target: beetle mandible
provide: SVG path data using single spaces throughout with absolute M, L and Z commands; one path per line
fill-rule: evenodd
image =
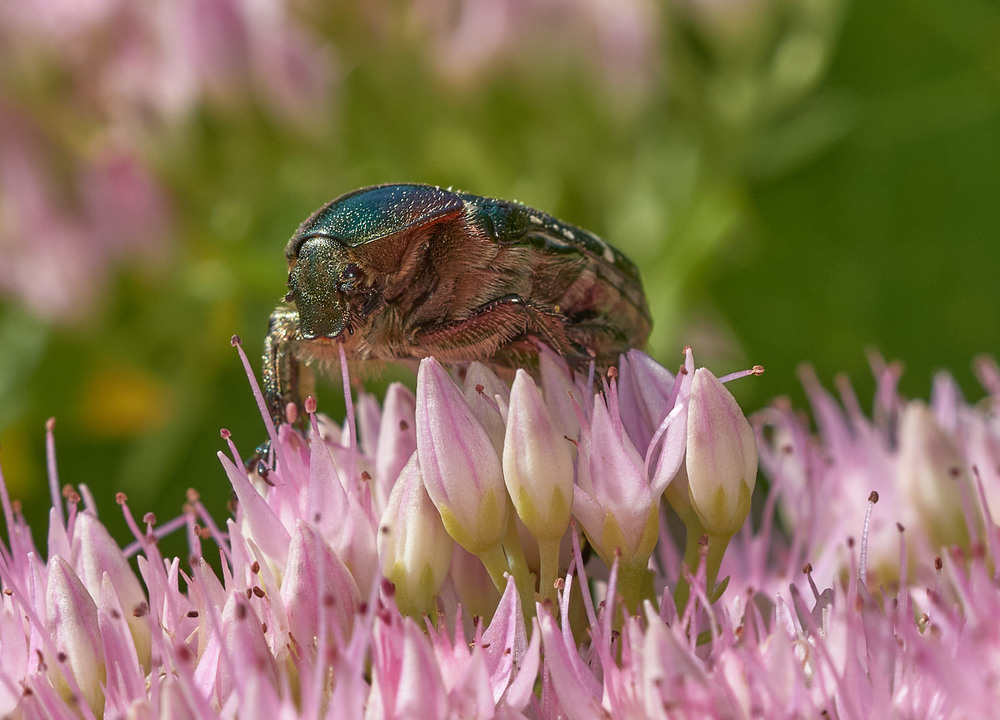
M 300 384 L 308 378 L 304 366 L 338 364 L 341 343 L 349 361 L 417 359 L 432 355 L 444 362 L 461 363 L 479 360 L 510 368 L 536 363 L 540 342 L 565 357 L 572 367 L 584 368 L 592 359 L 600 369 L 609 366 L 627 348 L 644 346 L 652 323 L 637 267 L 621 253 L 593 234 L 524 205 L 420 184 L 390 184 L 359 189 L 333 200 L 305 220 L 287 244 L 289 302 L 273 311 L 264 350 L 264 390 L 271 418 L 281 424 L 288 403 L 300 404 Z

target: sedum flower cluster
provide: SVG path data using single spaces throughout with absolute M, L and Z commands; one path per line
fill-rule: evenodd
M 695 364 L 690 350 L 676 374 L 633 350 L 599 382 L 573 374 L 558 358 L 543 353 L 535 378 L 520 370 L 509 384 L 480 364 L 453 375 L 431 358 L 421 362 L 415 394 L 395 384 L 381 401 L 361 394 L 342 427 L 317 414 L 310 399 L 302 427 L 272 428 L 273 467 L 262 477 L 248 471 L 227 431 L 220 459 L 237 499 L 235 516 L 218 528 L 191 491 L 185 515 L 157 527 L 154 516 L 135 520 L 124 497 L 118 499 L 136 542 L 122 550 L 99 521 L 86 488 L 59 490 L 49 427 L 52 504 L 46 552 L 40 553 L 0 478 L 0 498 L 10 537 L 0 548 L 0 716 L 16 718 L 515 718 L 986 717 L 997 702 L 998 539 L 991 510 L 1000 484 L 1000 433 L 991 401 L 969 406 L 946 377 L 938 382 L 930 405 L 903 400 L 895 390 L 896 368 L 878 367 L 879 387 L 873 419 L 865 417 L 846 384 L 839 405 L 811 377 L 806 380 L 819 434 L 781 402 L 748 421 L 720 380 Z M 185 559 L 162 556 L 157 538 L 180 529 L 186 531 L 191 554 Z M 751 524 L 747 521 L 757 474 L 758 452 L 771 489 Z M 1000 397 L 1000 372 L 983 363 L 984 385 Z

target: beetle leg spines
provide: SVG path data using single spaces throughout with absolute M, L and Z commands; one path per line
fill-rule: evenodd
M 516 295 L 508 295 L 489 302 L 476 309 L 466 318 L 419 331 L 414 338 L 414 343 L 422 353 L 436 356 L 444 360 L 459 362 L 491 357 L 500 348 L 524 337 L 533 336 L 537 337 L 561 354 L 569 353 L 573 349 L 563 327 L 564 319 L 559 313 L 536 305 Z
M 649 329 L 640 329 L 639 333 L 640 339 L 630 337 L 621 327 L 606 319 L 597 319 L 567 322 L 566 331 L 568 336 L 576 349 L 575 358 L 567 355 L 567 361 L 578 369 L 593 360 L 599 372 L 604 372 L 609 366 L 617 364 L 621 348 L 641 346 L 645 341 Z

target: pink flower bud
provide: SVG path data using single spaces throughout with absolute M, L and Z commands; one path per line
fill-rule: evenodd
M 417 382 L 417 452 L 421 471 L 428 494 L 437 508 L 450 535 L 468 550 L 476 554 L 498 545 L 505 523 L 507 500 L 500 461 L 489 436 L 478 421 L 458 388 L 440 364 L 432 357 L 421 361 Z
M 378 443 L 375 458 L 376 498 L 378 502 L 377 507 L 384 508 L 392 487 L 400 473 L 416 449 L 415 420 L 415 398 L 411 391 L 400 383 L 392 383 L 386 391 L 378 437 Z
M 102 523 L 90 512 L 83 512 L 77 516 L 74 537 L 79 544 L 78 561 L 83 582 L 94 599 L 100 599 L 104 574 L 108 576 L 123 611 L 140 660 L 145 667 L 149 665 L 151 648 L 148 606 L 146 597 L 138 580 L 121 550 Z
M 581 409 L 587 408 L 586 396 L 577 385 L 573 383 L 570 371 L 564 359 L 543 347 L 539 354 L 539 370 L 545 402 L 550 409 L 553 417 L 563 435 L 576 442 L 580 436 L 580 424 L 577 413 L 577 407 Z M 585 415 L 590 414 L 585 410 Z
M 63 662 L 56 658 L 46 658 L 50 682 L 68 698 L 71 691 L 62 670 L 64 665 L 68 666 L 84 699 L 96 714 L 101 715 L 104 701 L 103 686 L 107 678 L 96 603 L 70 565 L 58 555 L 49 560 L 46 599 L 46 624 L 53 643 Z
M 535 537 L 553 540 L 561 538 L 569 524 L 572 503 L 574 470 L 569 442 L 554 422 L 532 378 L 523 370 L 518 369 L 512 388 L 503 452 L 503 466 L 506 485 L 518 515 Z
M 330 647 L 349 637 L 356 608 L 360 600 L 360 594 L 356 583 L 345 565 L 326 543 L 315 528 L 303 522 L 299 522 L 293 535 L 288 557 L 288 564 L 281 588 L 281 598 L 288 616 L 289 630 L 297 643 L 304 648 L 311 648 L 320 631 L 319 617 L 321 612 L 326 615 L 326 631 L 331 634 L 326 643 Z
M 448 699 L 439 664 L 430 642 L 420 626 L 409 618 L 394 618 L 376 624 L 373 633 L 371 673 L 372 677 L 372 689 L 365 716 L 392 718 L 420 717 L 435 718 L 449 716 Z
M 591 427 L 583 432 L 579 463 L 589 468 L 589 472 L 579 472 L 579 485 L 574 497 L 573 514 L 580 522 L 601 558 L 610 566 L 614 560 L 616 551 L 620 551 L 623 561 L 645 563 L 655 545 L 658 529 L 659 496 L 652 493 L 643 460 L 626 434 L 615 409 L 614 416 L 600 396 L 595 400 Z
M 755 486 L 758 457 L 754 433 L 736 400 L 716 377 L 704 367 L 695 371 L 688 413 L 686 455 L 685 462 L 689 485 L 688 490 L 691 505 L 708 534 L 729 537 L 736 533 L 742 526 L 749 512 L 751 495 Z
M 622 422 L 631 440 L 640 452 L 645 453 L 651 439 L 671 407 L 676 394 L 674 390 L 675 379 L 673 374 L 640 350 L 630 350 L 627 355 L 620 356 L 618 385 Z
M 509 404 L 510 388 L 491 369 L 479 362 L 473 362 L 468 367 L 463 387 L 463 394 L 471 409 L 482 426 L 490 437 L 498 456 L 502 456 L 505 433 L 504 419 L 501 415 L 496 398 L 499 395 L 503 405 Z
M 268 689 L 278 688 L 278 664 L 268 645 L 261 620 L 253 608 L 252 602 L 240 592 L 231 592 L 221 613 L 222 650 L 231 657 L 239 659 L 239 663 L 229 662 L 219 662 L 215 684 L 215 690 L 219 698 L 225 698 L 232 692 L 245 693 L 248 686 L 263 682 Z
M 450 566 L 454 541 L 444 528 L 440 517 L 423 484 L 416 453 L 412 454 L 393 488 L 381 520 L 377 540 L 383 576 L 395 585 L 395 601 L 401 611 L 408 614 L 431 614 L 435 608 L 435 598 L 446 578 Z
M 967 483 L 964 462 L 956 447 L 940 426 L 929 408 L 921 402 L 914 401 L 907 404 L 903 412 L 900 428 L 900 449 L 897 470 L 898 482 L 901 492 L 911 503 L 917 521 L 924 529 L 932 543 L 937 547 L 953 544 L 968 545 L 969 531 L 963 511 L 961 483 L 966 484 L 964 492 L 972 492 Z

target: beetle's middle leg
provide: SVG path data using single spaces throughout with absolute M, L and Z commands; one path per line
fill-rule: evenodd
M 531 302 L 516 295 L 508 295 L 489 302 L 474 310 L 469 317 L 440 326 L 423 328 L 415 333 L 414 344 L 428 355 L 434 355 L 443 361 L 460 362 L 492 357 L 503 346 L 533 334 L 562 355 L 572 351 L 573 347 L 564 330 L 565 318 L 558 312 Z

